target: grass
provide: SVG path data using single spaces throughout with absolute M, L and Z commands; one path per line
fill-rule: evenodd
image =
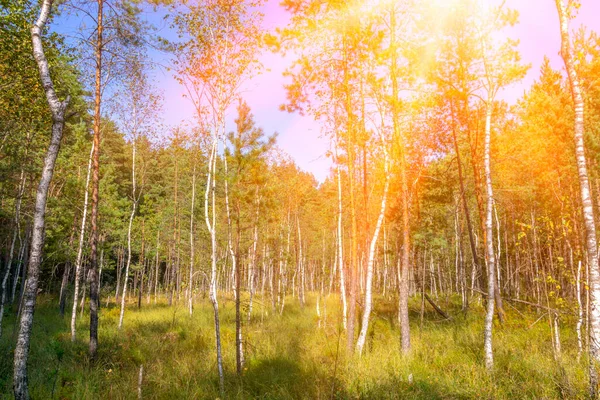
M 319 325 L 315 309 L 316 296 L 309 296 L 305 308 L 289 297 L 282 315 L 257 301 L 251 323 L 244 326 L 246 363 L 243 378 L 235 375 L 235 325 L 233 300 L 224 297 L 220 299 L 221 325 L 226 384 L 224 398 L 236 399 L 578 399 L 586 396 L 585 359 L 576 361 L 576 340 L 573 321 L 563 321 L 561 334 L 563 353 L 560 364 L 554 360 L 550 333 L 546 317 L 533 324 L 540 317 L 534 311 L 522 309 L 523 314 L 510 312 L 505 326 L 495 326 L 494 343 L 496 368 L 491 376 L 483 366 L 483 308 L 474 308 L 465 316 L 451 300 L 443 304 L 454 316 L 453 321 L 441 321 L 433 311 L 427 310 L 421 330 L 419 312 L 420 298 L 411 303 L 412 352 L 404 357 L 399 352 L 399 331 L 395 318 L 396 309 L 393 301 L 376 299 L 365 354 L 360 357 L 345 354 L 345 338 L 341 332 L 337 309 L 338 299 L 333 296 L 328 299 L 326 315 Z M 101 310 L 98 359 L 91 365 L 87 355 L 88 315 L 79 319 L 77 342 L 70 343 L 69 318 L 61 319 L 57 312 L 56 297 L 40 296 L 36 311 L 29 366 L 29 385 L 33 399 L 117 399 L 136 398 L 139 366 L 144 365 L 143 398 L 170 399 L 219 399 L 212 308 L 207 299 L 198 299 L 193 317 L 189 316 L 182 299 L 179 306 L 169 307 L 165 304 L 144 304 L 139 312 L 132 301 L 126 311 L 123 330 L 117 330 L 119 308 L 113 304 Z M 12 361 L 15 337 L 13 313 L 8 313 L 0 345 L 0 398 L 12 398 Z

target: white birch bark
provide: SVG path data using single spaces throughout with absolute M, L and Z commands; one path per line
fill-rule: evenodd
M 334 147 L 336 162 L 337 188 L 338 196 L 338 205 L 337 228 L 337 251 L 340 280 L 340 291 L 342 302 L 342 319 L 344 331 L 347 327 L 347 305 L 346 288 L 344 268 L 343 257 L 343 223 L 342 218 L 343 214 L 342 193 L 340 163 L 337 150 L 338 146 L 338 141 L 337 130 L 336 132 L 336 141 Z
M 597 366 L 600 361 L 600 267 L 598 261 L 598 252 L 595 219 L 585 153 L 584 132 L 584 100 L 579 77 L 576 69 L 572 46 L 570 41 L 569 26 L 570 10 L 572 6 L 571 1 L 555 0 L 559 16 L 562 46 L 561 47 L 561 55 L 564 61 L 568 76 L 575 110 L 574 127 L 574 135 L 577 165 L 580 185 L 585 230 L 586 234 L 586 245 L 589 273 L 589 306 L 588 310 L 589 346 L 589 352 L 590 398 L 598 398 L 598 375 Z
M 205 194 L 205 222 L 211 238 L 211 268 L 209 292 L 209 297 L 213 306 L 215 333 L 217 356 L 217 365 L 219 376 L 219 383 L 221 394 L 224 390 L 224 382 L 222 358 L 221 348 L 220 327 L 217 293 L 217 254 L 216 231 L 216 208 L 215 195 L 216 177 L 215 179 L 218 141 L 218 136 L 215 134 L 211 148 L 209 160 L 209 170 L 207 176 L 207 184 Z M 213 203 L 212 204 L 209 210 L 209 203 Z
M 581 298 L 581 261 L 579 261 L 578 264 L 576 279 L 576 293 L 578 308 L 578 317 L 576 325 L 577 340 L 578 346 L 577 360 L 579 361 L 583 350 L 581 329 L 583 318 L 583 310 Z
M 84 194 L 83 214 L 81 223 L 78 247 L 75 266 L 75 279 L 74 286 L 73 303 L 71 321 L 71 341 L 74 342 L 76 338 L 76 326 L 77 304 L 79 293 L 79 289 L 81 278 L 81 265 L 85 232 L 85 228 L 87 216 L 89 189 L 88 191 L 91 173 L 93 150 L 94 152 L 94 146 L 92 142 L 92 145 L 88 162 L 87 173 Z
M 128 283 L 129 270 L 131 262 L 132 251 L 131 246 L 131 238 L 132 226 L 139 198 L 136 195 L 136 138 L 134 134 L 132 145 L 132 207 L 129 220 L 127 238 L 128 238 L 127 251 L 127 258 L 123 282 L 123 287 L 121 299 L 121 305 L 118 329 L 122 329 Z
M 235 310 L 236 314 L 235 318 L 236 326 L 235 340 L 236 344 L 236 371 L 238 375 L 241 375 L 243 371 L 244 358 L 243 347 L 243 335 L 241 317 L 241 275 L 238 264 L 237 255 L 233 247 L 233 239 L 232 235 L 233 227 L 231 219 L 231 214 L 229 202 L 229 188 L 228 181 L 229 181 L 227 157 L 225 154 L 224 159 L 225 178 L 224 182 L 225 190 L 225 200 L 228 229 L 228 249 L 232 262 L 231 276 L 233 277 L 234 283 L 233 287 L 235 303 Z M 239 237 L 237 237 L 238 243 L 236 249 L 239 244 Z
M 493 190 L 491 176 L 490 147 L 491 147 L 491 124 L 493 101 L 492 97 L 488 96 L 486 103 L 485 138 L 484 157 L 484 163 L 486 190 L 486 213 L 485 217 L 486 243 L 485 242 L 488 274 L 488 288 L 487 305 L 484 330 L 484 342 L 485 364 L 487 369 L 491 371 L 494 365 L 493 356 L 492 337 L 493 319 L 495 299 L 494 289 L 495 273 L 495 259 L 493 239 Z
M 372 308 L 372 292 L 373 268 L 375 256 L 375 252 L 379 234 L 385 214 L 387 197 L 389 186 L 389 177 L 388 154 L 386 144 L 384 139 L 382 136 L 382 145 L 384 153 L 384 167 L 385 181 L 380 210 L 374 233 L 370 243 L 368 260 L 367 265 L 367 271 L 365 289 L 365 302 L 361 328 L 356 345 L 356 352 L 361 355 L 364 347 L 368 329 L 370 315 Z
M 138 400 L 140 400 L 142 399 L 142 395 L 143 373 L 143 365 L 140 365 L 138 376 L 137 394 Z
M 298 240 L 298 266 L 300 270 L 299 289 L 298 287 L 299 294 L 299 298 L 302 308 L 305 304 L 305 268 L 302 249 L 303 244 L 300 225 L 298 216 L 296 216 Z
M 48 191 L 53 175 L 55 163 L 60 147 L 65 120 L 65 112 L 70 100 L 69 95 L 62 103 L 56 94 L 50 74 L 48 63 L 44 53 L 41 36 L 50 14 L 53 0 L 43 0 L 39 17 L 33 26 L 31 30 L 34 57 L 38 66 L 41 80 L 52 116 L 52 134 L 48 150 L 45 157 L 41 176 L 36 195 L 27 279 L 24 287 L 22 307 L 16 346 L 14 353 L 13 386 L 15 400 L 29 400 L 27 372 L 27 365 L 31 332 L 38 287 L 39 273 L 39 267 L 41 262 L 44 242 L 45 214 Z

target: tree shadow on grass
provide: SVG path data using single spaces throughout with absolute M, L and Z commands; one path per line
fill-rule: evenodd
M 338 380 L 317 371 L 305 371 L 295 361 L 282 357 L 277 357 L 268 359 L 255 361 L 247 370 L 243 378 L 243 386 L 244 398 L 277 399 L 310 399 L 333 398 L 347 398 L 342 385 Z
M 413 383 L 391 378 L 389 380 L 367 389 L 362 390 L 357 397 L 367 399 L 407 399 L 422 400 L 451 399 L 461 400 L 472 399 L 473 397 L 453 391 L 438 384 L 416 379 Z
M 352 399 L 419 399 L 427 400 L 444 399 L 470 399 L 474 397 L 446 387 L 439 383 L 416 379 L 411 383 L 403 381 L 396 377 L 390 377 L 372 385 L 355 387 L 350 392 L 338 378 L 315 371 L 306 371 L 299 367 L 297 363 L 285 358 L 277 357 L 257 362 L 246 371 L 243 380 L 243 398 L 264 399 L 337 399 L 341 400 Z

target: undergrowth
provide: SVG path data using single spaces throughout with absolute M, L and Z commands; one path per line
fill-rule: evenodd
M 345 348 L 346 340 L 341 327 L 338 298 L 332 295 L 321 308 L 321 320 L 316 316 L 316 295 L 311 295 L 304 307 L 289 296 L 282 314 L 272 309 L 270 299 L 256 300 L 251 322 L 244 325 L 244 348 L 246 359 L 243 377 L 235 375 L 235 317 L 233 300 L 224 296 L 220 300 L 221 330 L 225 371 L 225 393 L 221 396 L 218 389 L 212 307 L 207 299 L 198 298 L 191 318 L 182 298 L 177 306 L 168 307 L 164 302 L 146 304 L 145 299 L 139 311 L 134 301 L 129 303 L 122 330 L 117 329 L 119 309 L 114 303 L 101 309 L 98 358 L 91 364 L 87 354 L 88 314 L 78 319 L 77 341 L 70 342 L 69 317 L 59 318 L 55 297 L 41 296 L 36 309 L 29 365 L 29 387 L 33 399 L 114 399 L 137 398 L 138 375 L 140 364 L 144 367 L 142 390 L 144 398 L 169 399 L 363 399 L 584 399 L 586 391 L 585 357 L 577 361 L 574 321 L 562 320 L 561 335 L 563 352 L 559 361 L 555 360 L 547 319 L 533 310 L 509 311 L 507 323 L 494 326 L 495 371 L 490 375 L 483 366 L 483 309 L 480 305 L 463 314 L 452 299 L 440 300 L 443 307 L 453 315 L 453 320 L 443 320 L 433 311 L 426 309 L 421 323 L 419 298 L 411 302 L 411 354 L 401 355 L 394 300 L 377 299 L 363 356 L 348 355 Z M 16 337 L 14 313 L 8 312 L 0 344 L 0 398 L 11 398 L 13 349 Z

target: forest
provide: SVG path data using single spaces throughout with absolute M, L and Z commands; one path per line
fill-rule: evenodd
M 600 271 L 597 234 L 600 218 L 600 38 L 592 27 L 576 25 L 580 13 L 600 13 L 595 1 L 545 0 L 535 12 L 554 19 L 538 23 L 556 28 L 551 40 L 559 53 L 545 55 L 533 80 L 525 80 L 533 67 L 520 51 L 518 0 L 0 0 L 0 398 L 13 399 L 600 399 Z M 286 125 L 270 131 L 284 114 L 312 120 L 328 150 L 321 154 L 329 166 L 319 178 L 285 149 Z M 250 101 L 247 83 L 271 71 L 264 54 L 286 60 L 280 103 L 264 114 L 255 98 L 275 97 L 275 81 L 257 87 Z M 193 113 L 187 121 L 173 123 L 163 78 L 172 77 Z M 507 100 L 506 91 L 517 86 L 516 101 Z M 307 133 L 306 146 L 318 146 Z

